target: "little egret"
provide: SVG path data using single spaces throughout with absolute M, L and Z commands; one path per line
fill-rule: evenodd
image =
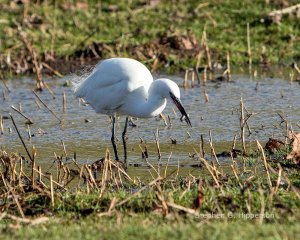
M 115 139 L 115 126 L 116 116 L 121 115 L 126 115 L 125 127 L 122 136 L 124 151 L 124 159 L 127 160 L 127 154 L 125 137 L 128 123 L 128 116 L 142 118 L 149 118 L 159 115 L 164 109 L 166 105 L 167 99 L 170 99 L 176 106 L 182 114 L 189 126 L 192 126 L 189 118 L 180 101 L 180 91 L 178 85 L 174 82 L 166 78 L 158 79 L 154 81 L 151 73 L 143 64 L 135 60 L 127 58 L 111 58 L 100 62 L 87 77 L 77 83 L 74 83 L 74 93 L 78 98 L 82 98 L 98 113 L 105 114 L 112 117 L 112 135 L 111 140 L 116 160 L 119 160 Z

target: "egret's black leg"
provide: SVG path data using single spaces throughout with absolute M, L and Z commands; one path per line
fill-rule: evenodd
M 115 134 L 115 116 L 113 116 L 112 119 L 112 134 L 111 141 L 112 143 L 115 156 L 115 160 L 119 161 L 117 150 L 116 143 L 115 139 L 116 141 Z
M 124 149 L 124 161 L 125 163 L 127 159 L 127 155 L 126 140 L 126 136 L 128 121 L 128 117 L 126 117 L 124 131 L 123 129 L 122 137 Z

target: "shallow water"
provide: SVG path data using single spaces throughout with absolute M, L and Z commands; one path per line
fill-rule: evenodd
M 128 162 L 144 164 L 140 147 L 147 146 L 150 161 L 157 161 L 157 152 L 153 133 L 159 128 L 159 138 L 162 154 L 162 163 L 166 162 L 172 152 L 170 159 L 170 164 L 190 165 L 198 162 L 191 155 L 199 149 L 200 137 L 202 133 L 208 154 L 208 148 L 209 130 L 211 130 L 214 147 L 219 152 L 230 149 L 234 135 L 240 136 L 239 123 L 239 108 L 241 96 L 248 111 L 257 114 L 248 121 L 252 131 L 249 137 L 246 130 L 247 147 L 255 146 L 254 139 L 264 143 L 271 137 L 278 138 L 284 140 L 285 134 L 285 125 L 281 123 L 278 113 L 286 115 L 290 125 L 299 130 L 300 116 L 300 84 L 296 82 L 290 82 L 281 78 L 271 77 L 263 77 L 256 79 L 251 79 L 244 75 L 233 75 L 231 81 L 219 83 L 207 82 L 206 86 L 209 102 L 205 103 L 202 85 L 185 89 L 181 88 L 181 99 L 190 117 L 193 127 L 189 128 L 185 123 L 180 121 L 180 115 L 177 110 L 177 117 L 172 110 L 173 104 L 168 104 L 164 112 L 165 116 L 170 115 L 172 122 L 172 126 L 165 126 L 163 121 L 158 119 L 139 119 L 135 121 L 137 127 L 128 127 Z M 46 79 L 46 81 L 55 94 L 55 100 L 47 90 L 38 94 L 55 113 L 64 120 L 62 125 L 41 103 L 39 108 L 36 103 L 37 99 L 32 92 L 35 81 L 30 78 L 24 78 L 20 80 L 13 80 L 6 82 L 12 92 L 8 93 L 2 83 L 0 87 L 0 92 L 4 93 L 0 100 L 0 113 L 4 118 L 4 134 L 0 136 L 0 146 L 6 150 L 17 151 L 25 155 L 23 147 L 10 119 L 6 119 L 11 112 L 26 143 L 29 148 L 33 145 L 37 148 L 37 160 L 45 163 L 54 160 L 54 152 L 58 155 L 63 155 L 62 140 L 65 144 L 67 152 L 71 157 L 75 151 L 78 159 L 82 163 L 91 162 L 104 156 L 106 148 L 111 149 L 110 137 L 112 132 L 109 118 L 104 115 L 97 115 L 89 106 L 85 106 L 75 98 L 70 87 L 62 87 L 67 78 L 61 79 Z M 10 108 L 12 104 L 17 108 L 21 105 L 23 113 L 31 118 L 34 124 L 30 126 L 30 131 L 34 136 L 29 140 L 27 132 L 27 126 L 24 118 Z M 121 141 L 121 135 L 124 125 L 124 116 L 118 120 L 117 130 L 119 141 L 118 147 L 120 156 L 124 153 Z M 62 101 L 64 91 L 67 97 L 67 112 L 63 113 Z M 182 77 L 168 76 L 179 84 L 183 83 Z M 171 144 L 171 138 L 176 139 L 177 145 Z M 91 121 L 86 123 L 85 118 Z M 140 144 L 142 138 L 144 143 Z

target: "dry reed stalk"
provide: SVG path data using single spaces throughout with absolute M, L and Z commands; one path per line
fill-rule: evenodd
M 44 84 L 44 85 L 51 95 L 53 99 L 56 99 L 56 95 L 55 94 L 51 89 L 45 81 Z
M 197 58 L 196 65 L 194 71 L 195 69 L 197 73 L 198 71 L 198 69 L 201 63 L 202 55 L 203 55 L 202 52 L 204 51 L 200 50 L 199 51 L 198 55 L 197 53 Z M 200 82 L 199 83 L 200 85 Z
M 171 127 L 172 125 L 172 121 L 170 115 L 168 113 L 167 117 L 168 117 L 169 126 Z
M 35 176 L 34 172 L 35 166 L 35 159 L 37 152 L 35 147 L 33 145 L 32 150 L 32 154 L 31 169 L 31 178 L 32 188 L 34 188 L 35 184 Z
M 264 219 L 265 207 L 264 191 L 263 190 L 261 186 L 261 184 L 258 189 L 258 191 L 260 195 L 260 203 L 261 205 L 259 217 L 259 223 L 262 224 Z
M 103 198 L 102 197 L 104 193 L 106 188 L 106 184 L 108 175 L 108 168 L 109 166 L 108 161 L 110 157 L 109 151 L 107 148 L 106 153 L 106 155 L 104 160 L 103 163 L 104 167 L 103 167 L 101 183 L 101 191 L 99 197 L 99 198 Z
M 256 142 L 258 148 L 261 152 L 263 159 L 264 168 L 265 168 L 268 179 L 268 184 L 271 191 L 272 191 L 272 184 L 270 175 L 269 170 L 268 164 L 266 159 L 263 147 L 261 145 L 257 139 Z
M 177 160 L 177 169 L 175 179 L 176 181 L 178 176 L 179 176 L 179 172 L 180 168 L 179 160 Z
M 53 208 L 54 206 L 54 195 L 53 182 L 53 178 L 51 173 L 50 175 L 50 188 L 51 200 L 51 204 Z
M 212 141 L 211 130 L 209 130 L 209 142 L 210 148 L 215 159 L 218 165 L 220 166 L 220 164 L 215 152 Z
M 198 217 L 200 216 L 198 211 L 197 210 L 185 207 L 171 202 L 166 202 L 167 206 L 168 206 L 175 209 L 185 212 L 194 216 Z
M 194 73 L 196 76 L 199 87 L 201 83 L 201 81 L 200 76 L 198 71 L 198 67 L 194 67 L 193 69 Z
M 157 149 L 158 158 L 160 161 L 161 157 L 161 153 L 159 143 L 159 131 L 157 127 L 156 133 L 153 133 L 155 138 L 156 147 Z
M 171 158 L 172 154 L 172 152 L 171 152 L 168 158 L 167 163 L 165 167 L 164 177 L 165 179 L 167 175 L 167 171 L 169 164 L 169 162 Z
M 211 72 L 212 70 L 212 65 L 210 53 L 207 40 L 206 27 L 205 25 L 202 35 L 202 39 L 201 42 L 202 46 L 204 46 L 205 51 L 207 59 L 208 66 Z
M 209 102 L 209 98 L 207 93 L 206 86 L 203 91 L 204 97 L 205 99 L 205 103 Z
M 200 145 L 200 153 L 201 153 L 200 157 L 204 158 L 205 156 L 204 143 L 203 134 L 201 134 L 200 137 L 201 140 Z
M 60 72 L 56 70 L 46 63 L 44 62 L 42 62 L 42 65 L 49 70 L 59 77 L 61 77 L 62 79 L 63 76 Z
M 173 106 L 172 109 L 172 110 L 175 117 L 177 117 L 177 114 Z
M 42 182 L 42 170 L 41 166 L 38 166 L 39 180 L 39 182 Z
M 206 160 L 203 157 L 202 159 L 199 155 L 199 159 L 204 165 L 212 177 L 216 185 L 221 191 L 221 192 L 224 196 L 224 192 L 222 187 L 219 183 L 216 176 L 215 176 L 214 172 L 215 172 L 213 167 L 208 164 Z
M 231 76 L 230 63 L 230 56 L 228 50 L 227 53 L 227 81 L 230 81 Z
M 236 142 L 237 135 L 234 135 L 234 138 L 232 144 L 231 152 L 232 154 L 233 150 L 235 150 Z
M 158 199 L 161 203 L 161 204 L 163 211 L 163 216 L 166 216 L 168 213 L 168 207 L 166 203 L 165 196 L 164 198 L 163 192 L 159 184 L 158 183 L 157 181 L 155 184 L 156 185 L 157 191 L 155 191 L 155 193 Z
M 235 177 L 236 178 L 241 189 L 243 188 L 243 185 L 242 185 L 238 176 L 235 168 L 233 164 L 230 165 Z
M 184 82 L 183 85 L 184 89 L 186 89 L 188 76 L 189 71 L 188 68 L 185 72 Z
M 30 127 L 31 126 L 27 125 L 27 130 L 29 141 L 31 140 L 32 136 L 31 132 Z
M 251 117 L 257 114 L 255 113 L 250 113 L 247 109 L 245 105 L 244 106 L 244 110 L 245 110 L 247 114 L 245 120 L 245 124 L 247 128 L 249 135 L 249 137 L 252 133 L 251 129 L 248 123 L 248 121 L 250 118 Z
M 206 86 L 207 76 L 207 67 L 205 64 L 203 74 L 203 86 Z
M 195 75 L 195 71 L 191 71 L 192 76 L 191 77 L 191 88 L 195 88 L 194 87 L 195 83 L 194 85 Z
M 248 49 L 247 51 L 249 59 L 249 76 L 253 75 L 252 74 L 252 56 L 251 49 L 250 34 L 250 27 L 248 22 L 247 25 L 247 49 Z
M 98 187 L 94 177 L 91 171 L 90 166 L 90 165 L 85 164 L 84 166 L 86 170 L 86 171 L 88 174 L 90 181 L 93 185 L 95 189 L 98 189 Z
M 245 133 L 244 128 L 245 124 L 244 109 L 244 105 L 242 97 L 241 96 L 240 105 L 240 123 L 241 135 L 241 139 L 243 150 L 243 154 L 246 154 L 245 137 Z
M 66 113 L 66 94 L 64 90 L 63 95 L 63 113 Z
M 160 117 L 163 121 L 165 126 L 167 126 L 167 123 L 166 118 L 161 112 L 159 115 Z
M 3 119 L 2 115 L 0 115 L 0 132 L 2 136 L 4 133 Z
M 17 109 L 12 105 L 11 108 L 18 113 L 27 120 L 26 124 L 33 124 L 32 120 L 24 114 L 19 110 Z
M 281 182 L 282 172 L 283 170 L 280 164 L 278 164 L 278 176 L 276 184 L 274 191 L 275 195 L 277 193 L 279 186 Z
M 63 149 L 66 159 L 68 158 L 68 156 L 65 145 L 63 140 L 61 140 L 62 145 Z
M 32 157 L 29 152 L 25 143 L 23 140 L 23 139 L 17 127 L 13 118 L 11 114 L 9 114 L 13 124 L 22 143 L 23 146 L 28 156 L 32 163 L 33 160 Z
M 37 98 L 44 106 L 57 120 L 59 120 L 60 123 L 62 123 L 62 120 L 50 109 L 47 105 L 37 94 L 33 89 L 32 91 Z

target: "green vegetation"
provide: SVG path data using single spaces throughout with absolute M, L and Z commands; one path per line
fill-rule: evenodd
M 96 168 L 97 175 L 95 179 L 88 169 L 95 169 L 93 165 L 67 165 L 58 159 L 57 168 L 60 174 L 53 176 L 53 192 L 49 181 L 49 175 L 36 176 L 36 183 L 32 182 L 30 166 L 25 173 L 19 169 L 21 159 L 16 155 L 8 155 L 3 151 L 0 157 L 2 165 L 0 188 L 2 197 L 1 204 L 0 225 L 1 239 L 19 238 L 26 239 L 37 239 L 42 237 L 48 239 L 60 239 L 65 236 L 74 239 L 95 239 L 102 238 L 107 239 L 113 236 L 117 239 L 132 238 L 165 239 L 169 238 L 190 239 L 238 239 L 242 237 L 246 239 L 280 238 L 295 239 L 300 233 L 299 222 L 300 218 L 299 167 L 291 161 L 289 167 L 280 167 L 289 163 L 284 158 L 285 149 L 278 153 L 269 155 L 267 166 L 269 171 L 265 171 L 262 160 L 263 156 L 257 153 L 251 157 L 247 157 L 245 165 L 241 165 L 234 161 L 231 170 L 222 166 L 215 166 L 204 159 L 200 159 L 203 164 L 203 170 L 200 176 L 189 175 L 183 176 L 180 172 L 169 170 L 165 172 L 165 165 L 160 170 L 148 165 L 154 180 L 149 175 L 149 179 L 133 180 L 123 172 L 118 170 L 113 160 L 106 159 Z M 81 174 L 75 172 L 77 167 L 81 168 Z M 69 175 L 62 175 L 63 171 L 73 173 Z
M 297 61 L 299 57 L 300 47 L 300 19 L 295 11 L 272 18 L 267 16 L 271 11 L 276 10 L 297 4 L 298 0 L 287 1 L 235 1 L 231 0 L 195 1 L 157 1 L 153 0 L 111 1 L 52 1 L 48 0 L 40 1 L 9 1 L 2 0 L 0 4 L 1 12 L 0 47 L 2 67 L 20 73 L 33 70 L 31 66 L 34 51 L 40 60 L 62 71 L 70 72 L 64 68 L 56 61 L 60 60 L 73 65 L 79 65 L 79 60 L 84 61 L 94 60 L 116 56 L 125 56 L 137 58 L 151 66 L 157 57 L 158 67 L 177 70 L 193 66 L 199 52 L 204 51 L 205 46 L 200 43 L 205 29 L 207 37 L 207 42 L 213 62 L 219 61 L 225 63 L 228 51 L 233 64 L 243 64 L 248 61 L 247 34 L 247 22 L 250 26 L 251 54 L 254 63 L 273 63 Z M 204 52 L 202 57 L 206 60 L 207 56 Z

